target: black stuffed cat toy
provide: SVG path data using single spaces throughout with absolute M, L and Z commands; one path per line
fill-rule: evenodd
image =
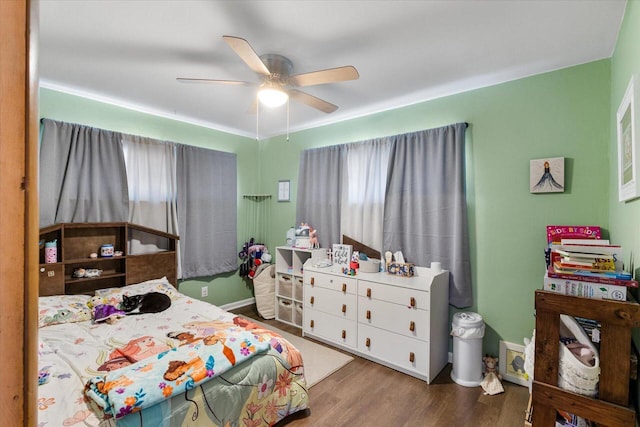
M 160 292 L 148 292 L 150 293 L 128 296 L 123 294 L 123 299 L 120 306 L 122 310 L 126 312 L 127 315 L 134 314 L 156 313 L 161 312 L 169 308 L 171 304 L 171 300 L 169 296 Z

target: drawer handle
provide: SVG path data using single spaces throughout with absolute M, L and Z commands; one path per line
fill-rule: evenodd
M 415 356 L 413 352 L 410 352 L 409 355 L 409 359 L 410 363 L 414 363 L 415 359 Z
M 315 280 L 313 276 L 312 278 L 311 276 L 310 281 L 311 286 L 314 286 L 314 282 Z
M 369 320 L 371 319 L 371 312 L 372 311 L 368 310 L 366 312 L 366 319 Z
M 310 320 L 310 327 L 313 328 L 314 326 L 314 320 Z
M 416 331 L 415 330 L 415 322 L 413 321 L 410 322 L 409 330 L 412 332 Z
M 346 304 L 343 304 L 342 307 L 342 313 L 346 313 L 347 309 L 347 308 Z
M 345 293 L 346 293 L 347 289 L 347 287 L 346 283 L 343 283 L 342 286 L 342 292 Z
M 371 298 L 371 289 L 369 288 L 367 288 L 366 295 L 369 298 Z
M 313 305 L 314 303 L 314 296 L 311 296 L 310 299 L 310 304 Z
M 366 339 L 365 343 L 366 347 L 370 347 L 371 343 L 370 338 L 366 338 Z
M 411 297 L 410 302 L 410 306 L 413 308 L 415 308 L 416 304 L 416 301 L 414 297 Z
M 341 333 L 342 339 L 346 339 L 346 330 L 342 330 L 342 335 Z

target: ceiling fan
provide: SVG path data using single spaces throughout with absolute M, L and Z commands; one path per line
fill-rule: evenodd
M 291 75 L 293 64 L 288 58 L 277 54 L 266 54 L 258 56 L 247 40 L 237 37 L 224 35 L 223 39 L 249 67 L 262 78 L 261 84 L 243 81 L 191 78 L 177 77 L 178 81 L 186 83 L 209 83 L 229 85 L 259 86 L 258 99 L 265 105 L 274 107 L 284 104 L 289 98 L 317 109 L 326 113 L 334 113 L 338 106 L 295 88 L 359 79 L 359 74 L 354 66 L 346 66 L 293 75 Z M 255 111 L 258 104 L 254 103 L 251 109 Z

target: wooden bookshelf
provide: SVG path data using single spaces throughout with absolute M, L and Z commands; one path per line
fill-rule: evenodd
M 631 329 L 640 327 L 640 305 L 636 303 L 594 299 L 563 295 L 546 291 L 536 291 L 535 298 L 536 319 L 534 379 L 532 389 L 533 427 L 555 426 L 556 410 L 564 410 L 595 422 L 600 426 L 634 426 L 636 413 L 629 405 Z M 601 323 L 599 394 L 597 400 L 558 388 L 559 340 L 560 314 L 597 320 Z
M 66 294 L 93 294 L 96 289 L 111 287 L 118 287 L 166 276 L 170 283 L 176 286 L 177 274 L 177 255 L 176 248 L 178 236 L 127 222 L 111 222 L 109 223 L 61 223 L 40 229 L 40 274 L 39 276 L 40 296 Z M 142 242 L 148 240 L 159 245 L 158 250 L 153 253 L 130 253 L 130 243 L 133 237 Z M 46 263 L 44 243 L 53 240 L 57 241 L 57 260 L 53 263 Z M 123 252 L 121 256 L 90 258 L 91 253 L 100 253 L 100 247 L 105 244 L 112 244 L 115 251 Z M 74 277 L 73 273 L 76 268 L 97 269 L 103 271 L 98 277 Z

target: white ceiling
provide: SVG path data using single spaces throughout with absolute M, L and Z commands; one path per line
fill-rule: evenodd
M 393 1 L 260 1 L 40 0 L 40 82 L 44 86 L 249 137 L 256 138 L 256 116 L 246 113 L 255 96 L 254 87 L 186 84 L 177 82 L 175 77 L 185 77 L 256 81 L 260 80 L 222 39 L 223 34 L 246 38 L 258 54 L 275 53 L 288 57 L 294 64 L 293 74 L 353 64 L 361 74 L 359 80 L 300 88 L 306 92 L 340 106 L 334 113 L 327 114 L 298 103 L 290 102 L 290 131 L 305 129 L 612 56 L 627 0 L 497 0 Z M 260 110 L 259 138 L 287 133 L 286 106 L 273 111 Z

